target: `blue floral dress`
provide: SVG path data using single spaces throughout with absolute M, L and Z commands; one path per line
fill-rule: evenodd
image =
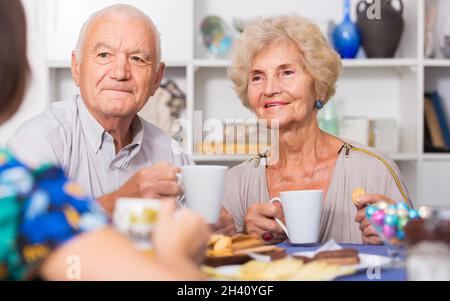
M 62 169 L 51 165 L 44 165 L 36 170 L 32 170 L 18 161 L 6 150 L 0 148 L 0 280 L 23 280 L 29 278 L 36 269 L 55 249 L 81 233 L 99 229 L 108 224 L 108 220 L 103 210 L 96 202 L 85 196 L 81 188 L 66 178 Z

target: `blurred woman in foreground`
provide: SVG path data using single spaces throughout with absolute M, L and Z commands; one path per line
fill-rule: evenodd
M 0 280 L 22 280 L 38 278 L 50 280 L 192 280 L 203 279 L 198 267 L 203 255 L 209 233 L 208 227 L 199 216 L 185 209 L 180 209 L 175 216 L 176 206 L 174 202 L 164 202 L 152 239 L 156 255 L 151 259 L 136 249 L 129 240 L 108 225 L 108 221 L 102 210 L 95 202 L 84 196 L 79 187 L 65 178 L 62 170 L 54 166 L 45 165 L 35 170 L 30 169 L 19 161 L 7 150 L 0 148 Z M 29 67 L 26 55 L 26 23 L 24 10 L 19 0 L 0 0 L 0 27 L 3 32 L 0 36 L 0 125 L 9 119 L 19 108 L 26 89 Z

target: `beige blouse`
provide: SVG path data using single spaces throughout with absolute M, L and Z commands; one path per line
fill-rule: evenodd
M 405 202 L 405 196 L 411 206 L 411 200 L 405 184 L 395 163 L 386 156 L 371 148 L 352 142 L 346 142 L 355 148 L 349 149 L 343 148 L 339 154 L 322 211 L 320 226 L 320 242 L 325 242 L 333 238 L 339 243 L 362 243 L 362 234 L 359 228 L 359 224 L 354 221 L 357 210 L 352 201 L 352 191 L 358 187 L 362 187 L 369 194 L 382 194 L 398 202 Z M 253 161 L 247 161 L 229 170 L 226 180 L 224 205 L 235 220 L 237 232 L 242 232 L 244 227 L 244 218 L 248 208 L 255 203 L 264 203 L 270 201 L 266 177 L 266 167 L 263 163 L 256 167 Z M 398 179 L 400 188 L 393 177 L 385 163 L 390 167 Z M 370 155 L 363 151 L 370 151 Z M 400 190 L 403 189 L 403 195 Z

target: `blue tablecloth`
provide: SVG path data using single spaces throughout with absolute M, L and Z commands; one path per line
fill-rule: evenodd
M 404 269 L 384 268 L 380 270 L 379 279 L 373 276 L 369 278 L 366 270 L 358 272 L 359 273 L 353 275 L 337 278 L 338 281 L 407 281 L 406 270 Z M 388 256 L 386 247 L 381 245 L 371 246 L 373 245 L 353 244 L 339 244 L 344 248 L 352 248 L 357 250 L 361 253 L 373 254 L 375 255 Z M 305 246 L 306 245 L 295 245 L 288 243 L 283 243 L 279 245 L 279 246 L 285 249 L 288 254 L 305 251 L 313 251 L 320 247 L 318 244 Z M 374 278 L 376 279 L 369 279 Z

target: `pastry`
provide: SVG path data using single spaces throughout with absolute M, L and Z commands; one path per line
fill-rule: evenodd
M 328 263 L 333 264 L 348 265 L 352 265 L 359 264 L 360 260 L 358 255 L 358 251 L 354 249 L 341 249 L 343 250 L 329 251 L 325 251 L 317 253 L 314 257 L 314 260 L 322 260 L 327 262 Z

